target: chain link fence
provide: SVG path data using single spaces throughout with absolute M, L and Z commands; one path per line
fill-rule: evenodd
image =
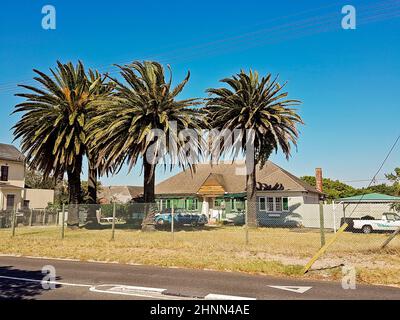
M 6 232 L 15 236 L 12 241 L 31 239 L 36 241 L 42 237 L 46 237 L 46 243 L 52 239 L 63 239 L 63 247 L 69 243 L 80 250 L 85 248 L 78 242 L 91 243 L 89 250 L 91 259 L 103 257 L 103 248 L 108 246 L 109 240 L 113 240 L 119 247 L 107 250 L 113 261 L 154 261 L 169 265 L 189 265 L 261 272 L 271 264 L 275 268 L 287 270 L 285 266 L 298 266 L 292 270 L 298 270 L 308 262 L 322 246 L 338 235 L 334 242 L 314 264 L 311 270 L 329 270 L 344 265 L 349 265 L 365 272 L 364 279 L 382 274 L 381 283 L 400 283 L 400 236 L 394 237 L 384 249 L 382 246 L 400 226 L 400 216 L 387 203 L 331 204 L 314 204 L 290 205 L 280 212 L 269 212 L 258 205 L 256 214 L 259 228 L 247 228 L 245 211 L 238 205 L 235 209 L 228 212 L 221 207 L 206 210 L 201 206 L 186 206 L 174 202 L 163 204 L 145 204 L 145 203 L 82 205 L 77 206 L 77 213 L 80 231 L 71 230 L 66 226 L 73 207 L 67 206 L 41 209 L 6 211 L 0 213 L 0 236 Z M 153 225 L 156 232 L 139 232 L 146 223 Z M 344 221 L 349 225 L 343 233 L 336 234 Z M 147 212 L 151 212 L 151 219 L 144 220 Z M 39 227 L 40 232 L 24 231 Z M 94 249 L 98 246 L 98 252 Z

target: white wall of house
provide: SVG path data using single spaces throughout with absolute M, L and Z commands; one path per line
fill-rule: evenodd
M 24 204 L 24 200 L 29 201 L 29 208 L 47 208 L 48 203 L 54 203 L 54 190 L 34 189 L 25 189 L 25 175 L 26 171 L 24 162 L 12 161 L 0 159 L 0 167 L 4 166 L 8 167 L 8 176 L 6 181 L 0 181 L 0 210 L 7 210 L 7 196 L 14 196 L 14 203 L 17 209 L 21 209 Z
M 300 192 L 290 191 L 257 191 L 257 215 L 260 225 L 281 225 L 288 219 L 303 222 L 307 214 L 307 210 L 305 207 L 309 205 L 318 208 L 319 196 L 317 193 Z M 268 198 L 273 199 L 273 209 L 271 212 L 270 208 L 265 208 L 267 210 L 262 210 L 263 208 L 260 204 L 260 198 L 264 198 L 266 202 Z M 286 209 L 282 202 L 287 200 L 288 205 Z M 276 204 L 279 200 L 280 204 Z
M 54 190 L 42 189 L 25 189 L 25 191 L 24 200 L 29 201 L 29 208 L 35 208 L 39 209 L 45 208 L 47 207 L 49 203 L 53 203 L 54 201 Z
M 0 158 L 0 167 L 3 166 L 8 166 L 8 180 L 6 181 L 0 181 L 1 182 L 11 185 L 19 187 L 24 188 L 25 184 L 25 166 L 23 162 L 19 162 L 6 160 L 1 160 Z

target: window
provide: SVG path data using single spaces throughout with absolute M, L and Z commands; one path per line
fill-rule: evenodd
M 260 197 L 259 200 L 259 209 L 260 211 L 264 211 L 266 210 L 266 206 L 265 199 L 264 197 Z
M 267 197 L 267 211 L 270 212 L 274 211 L 274 198 L 272 197 Z
M 287 199 L 287 197 L 283 197 L 282 199 L 283 205 L 283 211 L 289 211 L 288 197 Z
M 15 201 L 15 195 L 11 194 L 9 194 L 8 196 L 7 194 L 6 201 L 6 206 L 8 210 L 12 209 L 14 207 Z
M 27 209 L 28 208 L 29 208 L 30 201 L 28 200 L 24 200 L 23 203 L 23 208 Z
M 282 211 L 282 198 L 280 197 L 276 197 L 275 200 L 275 211 L 279 211 L 278 212 Z
M 276 212 L 289 211 L 288 197 L 259 197 L 259 211 Z
M 0 181 L 8 181 L 8 179 L 9 167 L 7 166 L 1 166 L 0 179 Z
M 214 208 L 223 208 L 225 204 L 224 201 L 224 199 L 222 198 L 216 198 L 214 201 Z
M 186 209 L 189 210 L 197 210 L 198 208 L 198 199 L 186 199 Z

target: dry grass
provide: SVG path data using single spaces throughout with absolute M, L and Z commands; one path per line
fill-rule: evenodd
M 250 230 L 250 244 L 246 246 L 244 230 L 240 227 L 218 227 L 195 231 L 191 230 L 176 232 L 174 242 L 170 233 L 163 231 L 151 233 L 143 233 L 137 230 L 116 230 L 115 241 L 110 241 L 111 230 L 66 230 L 65 240 L 61 240 L 59 227 L 21 227 L 16 230 L 16 236 L 12 239 L 10 229 L 0 229 L 0 253 L 47 257 L 68 258 L 125 263 L 130 263 L 210 269 L 302 277 L 301 268 L 318 249 L 320 244 L 318 230 L 299 230 L 261 228 L 257 230 Z M 359 281 L 368 283 L 400 285 L 400 237 L 394 240 L 386 251 L 379 250 L 379 246 L 388 235 L 382 234 L 369 234 L 371 235 L 345 233 L 314 266 L 315 269 L 334 267 L 343 264 L 352 265 L 357 268 Z M 340 278 L 340 269 L 335 268 L 310 272 L 305 277 L 311 278 L 336 279 Z M 328 239 L 333 234 L 327 234 Z

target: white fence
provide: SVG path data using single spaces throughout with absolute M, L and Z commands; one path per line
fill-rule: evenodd
M 378 203 L 362 203 L 358 204 L 323 204 L 324 220 L 324 226 L 328 229 L 338 229 L 340 226 L 341 218 L 345 217 L 360 218 L 366 216 L 371 216 L 377 219 L 381 218 L 382 214 L 386 212 L 391 212 L 390 204 Z M 305 227 L 316 228 L 320 228 L 320 221 L 319 204 L 304 204 L 296 210 L 296 212 Z

